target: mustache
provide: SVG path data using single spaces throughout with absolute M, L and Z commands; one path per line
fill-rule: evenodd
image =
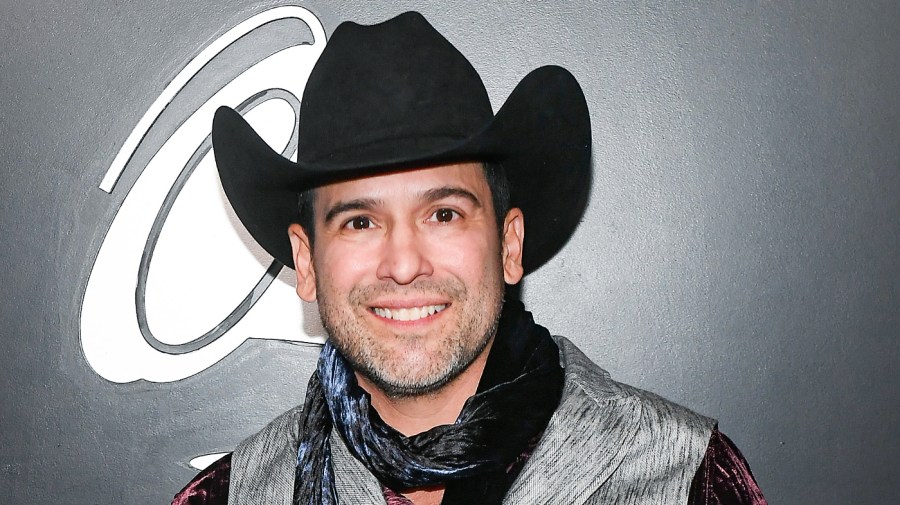
M 416 279 L 411 284 L 401 285 L 391 281 L 380 281 L 370 284 L 354 287 L 349 294 L 349 299 L 352 304 L 367 305 L 369 301 L 382 297 L 401 296 L 405 297 L 419 295 L 423 296 L 436 295 L 456 300 L 464 299 L 467 295 L 465 284 L 460 281 L 451 279 L 445 280 L 423 279 Z

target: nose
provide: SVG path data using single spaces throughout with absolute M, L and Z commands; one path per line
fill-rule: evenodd
M 389 279 L 400 285 L 410 284 L 420 276 L 430 276 L 433 272 L 433 268 L 427 253 L 428 249 L 426 242 L 414 225 L 402 225 L 400 226 L 393 226 L 385 236 L 383 246 L 380 251 L 381 256 L 376 275 L 383 280 Z

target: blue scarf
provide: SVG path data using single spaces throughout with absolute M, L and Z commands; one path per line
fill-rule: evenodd
M 519 302 L 507 302 L 501 314 L 497 332 L 476 394 L 468 399 L 455 424 L 438 426 L 408 438 L 386 424 L 370 404 L 370 397 L 358 384 L 352 369 L 335 347 L 326 342 L 308 386 L 301 425 L 294 493 L 294 505 L 336 505 L 335 477 L 331 459 L 330 437 L 334 426 L 352 454 L 382 483 L 395 491 L 442 484 L 447 486 L 444 503 L 459 500 L 468 503 L 499 503 L 511 484 L 505 472 L 510 465 L 544 429 L 558 404 L 562 392 L 563 372 L 559 364 L 559 351 L 546 329 L 536 324 Z

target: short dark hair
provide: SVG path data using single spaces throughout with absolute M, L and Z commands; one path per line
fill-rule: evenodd
M 505 217 L 510 207 L 510 191 L 509 182 L 502 164 L 498 162 L 482 162 L 482 166 L 491 194 L 498 232 L 502 236 Z M 315 188 L 310 188 L 298 194 L 298 223 L 304 230 L 312 247 L 314 240 L 314 230 L 315 216 L 314 212 L 315 194 Z

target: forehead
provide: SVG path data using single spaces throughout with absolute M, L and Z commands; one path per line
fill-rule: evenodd
M 490 201 L 490 190 L 481 162 L 468 162 L 435 166 L 418 169 L 398 171 L 329 184 L 316 189 L 316 207 L 327 207 L 336 202 L 357 199 L 371 199 L 386 203 L 417 199 L 430 190 L 443 187 L 451 187 L 465 189 L 481 199 L 484 206 Z

